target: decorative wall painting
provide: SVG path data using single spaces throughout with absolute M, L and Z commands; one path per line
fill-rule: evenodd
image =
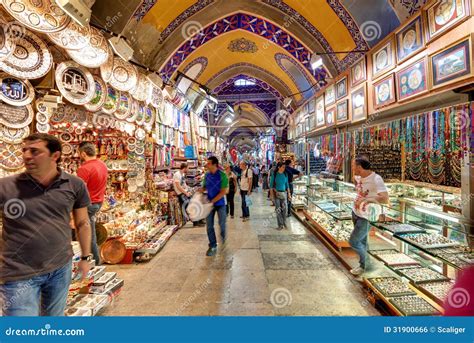
M 423 28 L 422 20 L 420 15 L 413 20 L 401 29 L 396 33 L 397 53 L 397 59 L 399 63 L 405 60 L 420 50 L 424 47 Z
M 335 103 L 336 98 L 335 89 L 335 85 L 333 84 L 329 86 L 328 86 L 325 91 L 325 106 L 329 106 Z
M 325 115 L 326 117 L 326 126 L 329 127 L 335 125 L 336 121 L 336 107 L 333 107 L 327 110 Z
M 354 65 L 351 69 L 351 85 L 352 87 L 356 86 L 365 81 L 366 81 L 367 77 L 367 73 L 365 55 L 364 57 L 354 64 Z
M 352 122 L 356 122 L 364 120 L 367 118 L 367 100 L 366 83 L 364 85 L 351 93 L 352 116 Z
M 395 56 L 394 43 L 393 39 L 391 39 L 372 54 L 372 58 L 373 78 L 376 78 L 387 72 L 395 67 Z
M 427 9 L 428 32 L 429 40 L 437 36 L 441 33 L 452 27 L 457 23 L 458 23 L 469 14 L 466 0 L 438 0 L 429 7 Z
M 427 64 L 426 59 L 422 59 L 396 73 L 397 89 L 397 93 L 399 101 L 402 101 L 424 93 L 428 91 L 427 72 Z
M 391 75 L 375 83 L 373 88 L 374 90 L 374 107 L 379 108 L 393 103 L 396 101 L 394 76 L 392 73 Z
M 346 122 L 349 120 L 348 104 L 348 100 L 346 99 L 337 104 L 336 115 L 336 123 L 338 124 Z
M 348 92 L 348 90 L 347 77 L 345 77 L 336 82 L 336 100 L 338 100 L 347 96 Z
M 324 100 L 324 96 L 320 96 L 316 101 L 316 127 L 319 128 L 325 125 L 325 111 Z

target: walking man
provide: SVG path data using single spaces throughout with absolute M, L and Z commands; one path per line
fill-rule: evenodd
M 173 186 L 174 190 L 178 197 L 179 202 L 181 207 L 184 219 L 185 224 L 189 219 L 186 210 L 189 204 L 190 198 L 192 194 L 189 191 L 186 185 L 185 178 L 188 170 L 188 166 L 186 162 L 180 164 L 180 168 L 173 176 Z M 205 223 L 197 222 L 193 222 L 193 226 L 200 226 Z
M 88 214 L 90 219 L 91 233 L 91 250 L 97 265 L 101 264 L 99 251 L 97 243 L 96 230 L 96 216 L 100 209 L 104 200 L 106 189 L 108 173 L 108 168 L 102 161 L 97 158 L 96 146 L 90 142 L 82 142 L 79 146 L 79 154 L 82 162 L 84 163 L 77 169 L 77 176 L 81 178 L 86 184 L 91 201 L 91 203 L 88 207 Z
M 227 215 L 230 215 L 233 220 L 234 216 L 234 200 L 237 182 L 237 177 L 233 171 L 231 166 L 229 162 L 225 166 L 225 171 L 229 181 L 229 191 L 227 195 L 226 194 L 227 206 Z
M 240 164 L 241 172 L 240 188 L 242 207 L 242 218 L 244 222 L 249 220 L 250 215 L 249 211 L 249 207 L 247 205 L 247 197 L 251 195 L 253 182 L 253 173 L 251 168 L 249 168 L 246 162 L 242 161 Z
M 352 275 L 359 275 L 364 272 L 367 266 L 368 232 L 369 232 L 368 209 L 369 204 L 376 204 L 387 203 L 389 198 L 387 189 L 381 176 L 370 170 L 371 166 L 369 159 L 365 156 L 358 156 L 353 162 L 353 167 L 355 178 L 355 183 L 357 196 L 354 202 L 352 217 L 354 228 L 349 241 L 352 248 L 356 251 L 359 256 L 359 266 L 351 270 Z
M 72 275 L 72 257 L 70 217 L 72 212 L 82 255 L 78 266 L 84 280 L 89 272 L 91 258 L 91 229 L 87 209 L 90 204 L 90 200 L 86 186 L 81 179 L 66 173 L 58 168 L 62 149 L 61 143 L 56 137 L 46 134 L 33 134 L 24 139 L 23 156 L 26 172 L 0 179 L 0 209 L 2 213 L 3 230 L 0 259 L 0 295 L 3 301 L 3 314 L 9 316 L 63 316 Z
M 217 251 L 217 241 L 214 226 L 214 220 L 215 214 L 217 211 L 222 241 L 225 244 L 226 236 L 226 208 L 225 197 L 228 191 L 229 183 L 226 173 L 219 169 L 219 164 L 218 159 L 214 156 L 208 157 L 207 166 L 207 172 L 204 178 L 202 191 L 207 191 L 208 200 L 213 204 L 213 208 L 207 218 L 207 231 L 209 242 L 209 248 L 206 253 L 207 256 L 214 256 Z
M 280 230 L 286 228 L 287 228 L 286 222 L 287 212 L 287 203 L 288 199 L 291 200 L 291 196 L 289 188 L 288 176 L 285 170 L 286 165 L 280 162 L 278 162 L 276 172 L 272 173 L 270 177 L 270 190 L 272 194 L 271 196 L 275 204 L 275 208 L 277 216 L 278 228 L 276 229 Z
M 294 168 L 294 162 L 291 160 L 286 160 L 285 163 L 286 167 L 285 170 L 288 176 L 289 187 L 291 196 L 293 196 L 293 190 L 294 192 L 293 185 L 293 181 L 303 175 L 302 174 L 301 172 Z M 288 217 L 292 216 L 291 215 L 291 198 L 289 198 L 288 201 Z

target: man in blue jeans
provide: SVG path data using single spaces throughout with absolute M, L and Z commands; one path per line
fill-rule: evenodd
M 66 173 L 57 167 L 62 149 L 60 141 L 56 137 L 46 134 L 33 134 L 24 139 L 23 156 L 26 172 L 0 179 L 0 209 L 2 213 L 3 230 L 0 259 L 0 295 L 3 301 L 2 315 L 11 316 L 63 316 L 71 279 L 72 257 L 70 217 L 72 212 L 82 253 L 78 266 L 84 280 L 90 268 L 91 253 L 91 230 L 87 208 L 90 204 L 87 188 L 81 179 Z
M 368 235 L 369 229 L 369 220 L 368 222 L 369 207 L 375 204 L 387 203 L 389 198 L 387 189 L 381 176 L 370 170 L 371 166 L 369 159 L 363 155 L 357 157 L 353 162 L 353 168 L 355 179 L 356 191 L 357 195 L 354 203 L 352 217 L 354 228 L 349 241 L 352 248 L 356 251 L 359 256 L 359 265 L 351 270 L 352 275 L 358 275 L 363 274 L 367 266 Z
M 276 167 L 276 171 L 270 175 L 270 186 L 271 196 L 275 204 L 275 208 L 277 216 L 278 228 L 276 229 L 281 230 L 287 228 L 286 222 L 287 212 L 287 203 L 288 199 L 291 203 L 291 197 L 288 179 L 288 175 L 285 169 L 286 165 L 281 162 L 279 162 Z
M 227 217 L 226 209 L 225 196 L 228 192 L 229 184 L 228 178 L 225 172 L 219 169 L 219 164 L 218 159 L 214 156 L 208 157 L 207 166 L 207 172 L 204 178 L 202 191 L 207 191 L 207 196 L 209 200 L 214 206 L 207 218 L 207 231 L 209 242 L 209 248 L 206 253 L 207 256 L 214 256 L 217 251 L 217 241 L 214 226 L 214 220 L 215 214 L 217 211 L 222 241 L 225 244 L 226 234 L 226 215 Z

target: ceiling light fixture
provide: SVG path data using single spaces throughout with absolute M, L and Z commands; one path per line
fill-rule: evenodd
M 232 124 L 233 119 L 230 117 L 226 117 L 225 122 L 230 124 L 231 122 Z
M 70 17 L 77 23 L 83 27 L 88 26 L 92 12 L 90 8 L 81 0 L 55 0 L 55 2 L 59 8 L 60 8 Z
M 127 61 L 131 60 L 133 57 L 134 50 L 133 49 L 126 41 L 123 37 L 119 36 L 118 37 L 114 36 L 115 37 L 112 37 L 108 40 L 115 54 L 116 54 L 124 60 Z

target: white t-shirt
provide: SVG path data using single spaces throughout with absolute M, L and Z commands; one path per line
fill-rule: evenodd
M 356 186 L 356 191 L 357 193 L 356 200 L 376 197 L 380 193 L 387 192 L 387 189 L 381 176 L 373 172 L 368 176 L 364 178 L 359 176 L 355 176 Z M 354 202 L 354 212 L 357 216 L 368 219 L 369 215 L 369 211 L 367 207 L 372 203 L 376 202 L 369 200 L 361 204 L 360 208 L 356 208 Z
M 253 173 L 251 169 L 252 168 L 248 168 L 244 171 L 242 171 L 241 179 L 240 184 L 240 189 L 244 191 L 249 191 L 252 185 L 251 181 L 252 179 Z
M 173 186 L 174 190 L 178 196 L 179 195 L 183 193 L 177 189 L 175 182 L 177 181 L 180 184 L 182 188 L 186 189 L 186 186 L 184 181 L 184 177 L 179 169 L 174 175 L 173 178 Z

